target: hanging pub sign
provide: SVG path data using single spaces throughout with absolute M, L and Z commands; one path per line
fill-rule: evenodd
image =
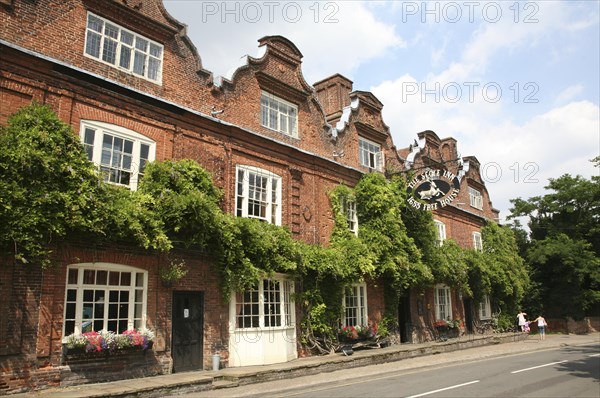
M 432 211 L 446 206 L 456 199 L 460 191 L 460 182 L 457 176 L 447 170 L 437 169 L 426 169 L 414 177 L 409 183 L 407 188 L 409 205 L 419 210 Z

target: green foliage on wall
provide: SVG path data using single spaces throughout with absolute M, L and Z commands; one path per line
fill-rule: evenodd
M 380 173 L 365 174 L 353 189 L 340 185 L 329 194 L 335 223 L 328 247 L 307 244 L 295 240 L 287 228 L 223 213 L 220 206 L 222 194 L 213 183 L 212 176 L 193 160 L 154 162 L 148 165 L 137 191 L 102 183 L 96 168 L 89 162 L 77 136 L 49 108 L 33 104 L 19 111 L 0 132 L 0 239 L 0 245 L 24 263 L 36 261 L 49 266 L 51 257 L 48 247 L 53 240 L 79 237 L 104 242 L 127 242 L 143 248 L 168 251 L 175 247 L 200 249 L 214 257 L 224 297 L 228 300 L 232 291 L 244 291 L 272 273 L 286 273 L 300 282 L 296 300 L 303 308 L 302 340 L 307 346 L 325 352 L 333 347 L 343 311 L 344 287 L 366 280 L 380 282 L 385 288 L 386 307 L 384 316 L 396 320 L 399 295 L 404 289 L 431 286 L 436 282 L 443 282 L 478 300 L 488 294 L 499 300 L 501 306 L 514 306 L 522 297 L 528 282 L 527 272 L 518 254 L 513 232 L 492 222 L 483 229 L 484 252 L 462 249 L 451 240 L 438 248 L 432 215 L 406 206 L 406 181 L 399 177 L 386 178 Z M 343 203 L 356 203 L 359 225 L 358 236 L 349 229 Z
M 149 196 L 101 183 L 97 170 L 88 159 L 78 138 L 69 126 L 62 122 L 50 108 L 35 104 L 23 108 L 9 118 L 7 126 L 0 127 L 0 231 L 0 246 L 14 254 L 17 261 L 24 263 L 37 262 L 47 267 L 51 265 L 51 252 L 49 245 L 68 236 L 86 237 L 93 236 L 97 239 L 111 241 L 120 239 L 132 241 L 145 248 L 169 250 L 170 243 L 151 210 L 153 199 Z

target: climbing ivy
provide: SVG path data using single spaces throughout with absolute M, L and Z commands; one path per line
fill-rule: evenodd
M 36 261 L 46 266 L 51 262 L 50 242 L 84 236 L 92 241 L 112 242 L 127 241 L 143 248 L 169 251 L 174 247 L 199 248 L 214 257 L 223 295 L 228 300 L 232 291 L 242 291 L 254 286 L 260 279 L 279 272 L 295 277 L 299 283 L 296 298 L 304 313 L 301 338 L 304 345 L 319 352 L 329 352 L 335 348 L 343 309 L 344 288 L 361 281 L 376 281 L 384 286 L 386 318 L 395 319 L 400 291 L 413 287 L 425 287 L 440 281 L 457 288 L 477 301 L 490 294 L 502 308 L 513 308 L 523 296 L 529 279 L 510 230 L 489 222 L 482 231 L 484 249 L 482 253 L 463 249 L 449 240 L 441 248 L 436 245 L 436 233 L 431 215 L 406 206 L 406 181 L 398 175 L 389 179 L 378 173 L 365 174 L 354 188 L 341 185 L 332 190 L 329 195 L 335 223 L 328 246 L 311 245 L 295 240 L 287 228 L 226 214 L 221 209 L 222 192 L 213 185 L 212 176 L 193 160 L 154 162 L 148 165 L 137 191 L 102 183 L 96 168 L 88 160 L 81 144 L 71 129 L 48 108 L 34 104 L 24 108 L 9 119 L 8 125 L 0 130 L 0 237 L 0 246 L 24 263 Z M 349 230 L 344 203 L 356 203 L 359 224 L 358 235 Z
M 17 261 L 23 263 L 38 263 L 45 267 L 52 265 L 52 244 L 68 237 L 82 239 L 92 236 L 98 241 L 128 240 L 146 248 L 169 250 L 170 243 L 151 209 L 152 197 L 102 183 L 96 168 L 88 160 L 82 145 L 70 127 L 61 121 L 51 109 L 34 103 L 23 108 L 9 118 L 6 126 L 0 127 L 0 226 L 0 245 L 4 252 L 12 253 Z

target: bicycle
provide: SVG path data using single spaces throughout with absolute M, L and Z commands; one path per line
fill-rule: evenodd
M 486 334 L 490 334 L 494 333 L 494 324 L 493 320 L 489 319 L 491 320 L 476 320 L 474 323 L 474 328 L 478 333 L 482 335 Z

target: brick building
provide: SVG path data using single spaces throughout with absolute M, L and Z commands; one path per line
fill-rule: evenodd
M 260 57 L 247 57 L 231 76 L 215 80 L 210 72 L 202 68 L 201 59 L 182 26 L 165 11 L 161 0 L 0 0 L 0 124 L 4 125 L 9 115 L 33 101 L 50 106 L 80 137 L 91 161 L 108 170 L 108 182 L 136 189 L 140 168 L 106 163 L 104 154 L 126 153 L 135 165 L 170 159 L 193 159 L 212 174 L 216 185 L 224 191 L 223 211 L 288 227 L 295 238 L 311 244 L 328 245 L 334 221 L 328 193 L 339 184 L 354 186 L 363 174 L 416 165 L 457 158 L 454 139 L 439 140 L 432 131 L 419 134 L 426 146 L 415 156 L 397 150 L 381 115 L 383 105 L 372 93 L 353 90 L 352 81 L 338 74 L 309 85 L 302 76 L 300 51 L 288 40 L 277 35 L 259 39 Z M 298 327 L 303 315 L 290 298 L 295 288 L 293 279 L 279 274 L 263 281 L 252 292 L 232 293 L 230 300 L 223 300 L 210 255 L 190 250 L 174 253 L 190 266 L 189 276 L 168 287 L 160 282 L 159 269 L 170 262 L 170 256 L 132 248 L 69 240 L 55 245 L 55 269 L 16 266 L 10 257 L 0 267 L 0 391 L 15 392 L 54 386 L 211 368 L 211 355 L 220 354 L 224 367 L 283 362 L 299 356 Z M 104 360 L 68 360 L 62 350 L 66 335 L 104 328 L 120 330 L 148 326 L 157 333 L 151 352 Z M 469 203 L 467 186 L 482 193 L 484 207 L 449 206 L 434 213 L 448 234 L 467 247 L 486 218 L 497 217 L 477 170 L 477 159 L 465 157 L 459 202 Z M 372 284 L 362 284 L 353 291 L 357 298 L 368 298 L 362 322 L 381 320 L 384 305 L 383 290 Z M 262 311 L 255 297 L 275 297 L 282 310 L 275 328 L 264 328 Z M 424 328 L 428 318 L 417 312 L 418 292 L 406 297 L 414 316 L 404 321 L 415 325 L 415 339 L 427 338 L 417 327 L 417 318 Z M 111 306 L 128 309 L 127 314 L 112 314 Z M 243 312 L 251 306 L 259 309 L 259 315 Z M 460 300 L 452 300 L 452 307 L 461 312 Z M 252 194 L 267 188 L 258 201 Z M 258 338 L 248 339 L 248 332 L 259 333 Z
M 474 156 L 460 157 L 457 147 L 457 141 L 452 138 L 440 139 L 436 133 L 430 130 L 419 133 L 413 145 L 398 151 L 405 162 L 405 169 L 413 172 L 417 182 L 414 191 L 419 194 L 418 184 L 422 182 L 421 194 L 416 196 L 418 201 L 414 206 L 429 206 L 426 210 L 432 211 L 437 231 L 437 239 L 440 246 L 447 239 L 451 239 L 464 249 L 482 250 L 481 230 L 487 221 L 497 222 L 500 212 L 493 207 L 490 197 L 480 173 L 480 163 Z M 462 296 L 459 292 L 443 284 L 436 284 L 434 288 L 423 291 L 411 290 L 409 294 L 402 298 L 399 310 L 399 319 L 402 341 L 417 341 L 433 339 L 431 324 L 438 320 L 451 319 L 460 319 L 462 331 L 473 332 L 473 320 L 491 319 L 492 313 L 489 297 L 482 303 L 474 303 L 471 298 Z M 427 200 L 422 199 L 432 187 L 432 181 L 442 191 Z M 421 176 L 432 176 L 425 179 Z

